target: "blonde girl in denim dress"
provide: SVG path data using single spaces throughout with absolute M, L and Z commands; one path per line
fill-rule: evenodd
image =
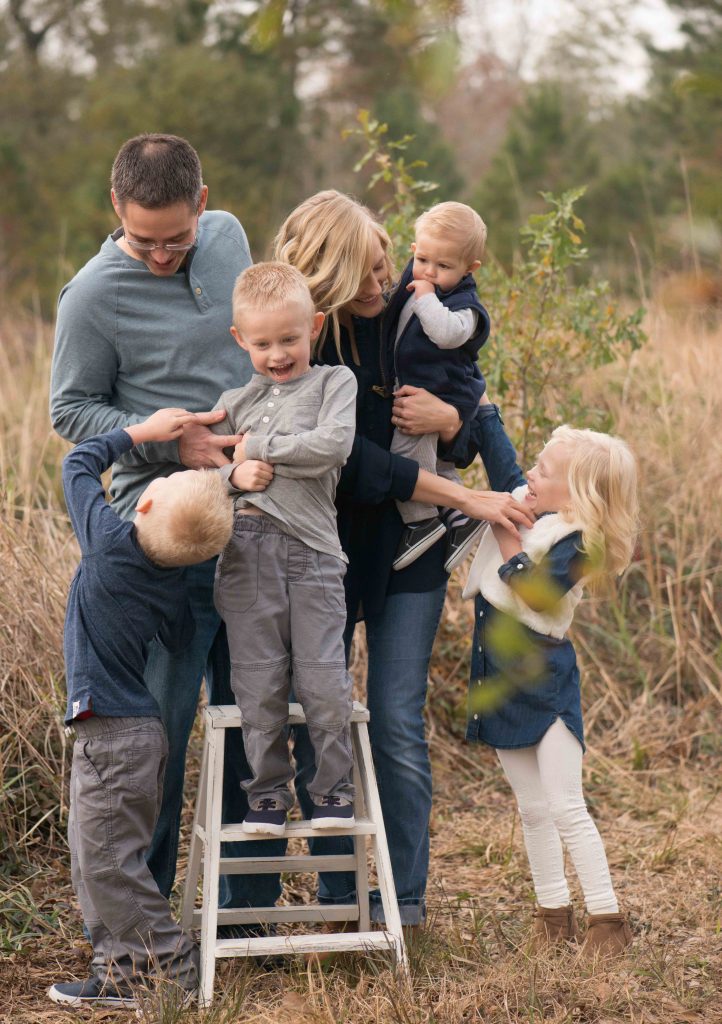
M 584 947 L 587 956 L 617 953 L 631 942 L 631 933 L 617 903 L 601 838 L 586 806 L 582 790 L 582 756 L 584 745 L 578 671 L 574 647 L 566 635 L 585 583 L 625 569 L 630 560 L 637 528 L 636 466 L 632 453 L 622 440 L 598 432 L 557 427 L 525 480 L 495 406 L 487 404 L 475 439 L 493 488 L 508 490 L 537 517 L 532 529 L 520 527 L 521 542 L 503 527 L 493 523 L 485 532 L 471 568 L 464 596 L 475 598 L 475 624 L 467 739 L 493 745 L 517 800 L 538 904 L 532 932 L 534 949 L 579 937 L 564 871 L 564 847 L 568 851 L 582 889 L 589 918 Z

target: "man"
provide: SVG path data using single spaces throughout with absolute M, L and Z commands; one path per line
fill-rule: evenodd
M 172 135 L 146 134 L 128 140 L 116 155 L 111 176 L 111 200 L 121 226 L 105 240 L 99 251 L 60 292 L 51 380 L 50 419 L 60 435 L 74 442 L 141 422 L 158 408 L 177 406 L 198 412 L 212 408 L 222 390 L 247 384 L 252 372 L 249 358 L 230 338 L 232 288 L 236 277 L 251 261 L 246 235 L 237 219 L 225 211 L 206 212 L 208 190 L 202 181 L 200 160 L 188 141 Z M 162 807 L 147 862 L 162 894 L 168 897 L 175 877 L 186 749 L 198 702 L 201 680 L 205 676 L 210 703 L 230 704 L 229 659 L 224 630 L 213 604 L 214 559 L 185 570 L 196 630 L 194 643 L 179 656 L 152 642 L 145 679 L 158 704 L 170 740 Z M 110 490 L 113 507 L 124 518 L 132 518 L 137 500 L 151 480 L 190 468 L 217 467 L 229 462 L 222 449 L 238 442 L 238 436 L 213 434 L 206 425 L 223 419 L 223 413 L 205 413 L 185 430 L 180 441 L 141 444 L 114 463 Z M 224 807 L 226 820 L 242 821 L 248 807 L 239 782 L 250 773 L 237 736 L 228 749 Z M 222 905 L 273 904 L 279 893 L 277 880 L 254 876 L 252 898 L 246 877 L 233 876 L 221 896 Z M 254 855 L 275 852 L 275 845 L 254 844 Z

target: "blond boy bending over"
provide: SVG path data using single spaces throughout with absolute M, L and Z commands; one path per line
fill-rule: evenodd
M 232 665 L 231 684 L 242 714 L 245 751 L 254 776 L 244 783 L 250 802 L 243 829 L 250 833 L 284 835 L 287 811 L 294 801 L 288 786 L 292 773 L 287 747 L 286 726 L 291 685 L 305 712 L 317 770 L 307 787 L 313 801 L 312 827 L 320 830 L 354 823 L 350 733 L 351 683 L 346 669 L 343 639 L 346 617 L 343 580 L 347 561 L 338 538 L 334 497 L 340 471 L 351 451 L 355 429 L 356 381 L 348 367 L 310 366 L 311 346 L 322 328 L 325 315 L 316 312 L 304 276 L 285 263 L 260 263 L 242 272 L 233 292 L 233 338 L 249 353 L 255 372 L 247 386 L 223 393 L 216 407 L 225 410 L 228 419 L 212 429 L 244 435 L 234 451 L 233 463 L 220 469 L 236 502 L 233 535 L 217 564 L 215 603 L 226 624 Z
M 54 1002 L 77 1007 L 87 1005 L 133 1007 L 135 989 L 162 978 L 173 982 L 185 997 L 197 988 L 198 951 L 192 940 L 177 925 L 144 860 L 159 812 L 168 743 L 157 704 L 143 681 L 148 647 L 154 636 L 171 651 L 181 651 L 195 634 L 181 567 L 210 559 L 224 547 L 231 532 L 232 508 L 217 472 L 188 471 L 154 479 L 138 500 L 135 523 L 121 519 L 106 502 L 100 475 L 136 444 L 177 439 L 186 423 L 207 423 L 208 414 L 193 414 L 181 409 L 161 409 L 142 423 L 90 438 L 77 446 L 63 461 L 63 482 L 68 512 L 83 556 L 69 591 L 64 634 L 68 702 L 65 721 L 75 732 L 70 788 L 69 841 L 73 884 L 93 948 L 91 976 L 83 982 L 55 983 L 47 993 Z

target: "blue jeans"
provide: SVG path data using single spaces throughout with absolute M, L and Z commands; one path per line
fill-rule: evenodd
M 442 611 L 446 585 L 425 593 L 401 593 L 388 596 L 382 613 L 365 620 L 368 648 L 367 704 L 370 712 L 369 732 L 402 924 L 421 924 L 425 915 L 425 894 L 428 871 L 429 847 L 428 828 L 432 797 L 432 778 L 423 717 L 431 652 Z M 313 776 L 313 753 L 305 730 L 298 729 L 294 751 L 299 770 L 295 784 L 304 813 L 310 814 L 311 805 L 303 783 Z M 327 873 L 320 876 L 319 901 L 329 903 L 345 903 L 355 900 L 353 873 Z M 352 840 L 328 838 L 312 841 L 312 853 L 351 852 Z M 383 923 L 383 910 L 378 891 L 371 892 L 371 917 Z M 348 624 L 345 637 L 348 651 L 356 623 Z
M 183 651 L 173 655 L 155 640 L 150 646 L 145 678 L 149 690 L 157 700 L 168 737 L 169 749 L 160 813 L 146 860 L 162 894 L 168 898 L 175 879 L 187 746 L 197 709 L 201 683 L 205 675 L 209 704 L 235 704 L 230 685 L 230 665 L 225 628 L 213 604 L 213 588 L 216 559 L 186 568 L 186 578 L 196 629 L 192 643 Z M 226 731 L 225 768 L 223 790 L 223 821 L 241 822 L 249 806 L 239 781 L 251 776 L 239 731 L 234 729 Z M 273 905 L 280 894 L 280 881 L 275 875 L 221 876 L 219 906 Z M 230 856 L 277 856 L 285 852 L 284 840 L 263 840 L 252 843 L 226 843 L 221 855 Z

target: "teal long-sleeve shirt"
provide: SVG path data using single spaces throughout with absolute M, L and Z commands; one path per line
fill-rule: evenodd
M 51 380 L 50 414 L 53 425 L 60 435 L 74 442 L 143 421 L 158 408 L 173 406 L 196 411 L 211 410 L 221 392 L 247 383 L 253 372 L 247 355 L 230 336 L 232 288 L 237 275 L 251 262 L 246 236 L 237 218 L 223 211 L 208 211 L 200 217 L 197 244 L 178 273 L 166 278 L 153 275 L 143 262 L 126 255 L 109 235 L 99 251 L 62 290 L 59 299 Z M 114 464 L 110 491 L 114 510 L 123 518 L 130 518 L 140 494 L 152 479 L 181 470 L 176 442 L 144 444 L 121 455 Z

